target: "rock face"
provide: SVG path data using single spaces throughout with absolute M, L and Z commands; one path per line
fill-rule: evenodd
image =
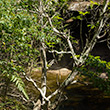
M 71 70 L 70 70 L 66 68 L 63 68 L 55 70 L 50 70 L 46 71 L 49 73 L 56 74 L 63 76 L 65 76 L 69 74 L 70 72 L 71 74 Z
M 71 70 L 67 69 L 68 68 L 64 68 L 58 67 L 57 66 L 52 69 L 48 70 L 47 69 L 47 73 L 55 74 L 58 75 L 65 76 L 69 74 L 70 72 L 71 74 Z M 42 71 L 40 67 L 38 68 L 34 68 L 32 71 L 36 73 L 41 73 Z
M 75 11 L 85 11 L 83 10 L 87 9 L 88 5 L 89 7 L 91 3 L 89 2 L 83 1 L 85 2 L 71 2 L 68 8 L 68 10 Z
M 87 7 L 91 5 L 91 4 L 90 0 L 71 0 L 73 1 L 69 2 L 69 5 L 68 10 L 73 11 L 85 11 L 83 10 L 87 9 Z M 94 2 L 98 2 L 96 3 L 100 4 L 105 0 L 92 0 Z

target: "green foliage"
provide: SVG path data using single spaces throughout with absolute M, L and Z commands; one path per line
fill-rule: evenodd
M 28 67 L 35 66 L 39 60 L 40 56 L 40 52 L 41 42 L 44 42 L 46 47 L 50 50 L 57 47 L 54 46 L 59 45 L 64 45 L 63 43 L 61 44 L 61 39 L 55 34 L 54 33 L 51 27 L 47 22 L 47 18 L 45 16 L 43 19 L 43 24 L 47 24 L 46 25 L 43 29 L 41 22 L 40 24 L 39 14 L 36 12 L 35 7 L 38 8 L 39 4 L 38 5 L 38 1 L 30 0 L 23 0 L 25 1 L 19 0 L 20 1 L 12 0 L 1 0 L 0 3 L 0 51 L 0 73 L 1 73 L 0 77 L 4 78 L 9 79 L 9 81 L 14 83 L 19 90 L 20 91 L 21 91 L 28 100 L 28 97 L 26 93 L 24 84 L 21 78 L 23 72 L 26 71 Z M 49 14 L 50 17 L 52 17 L 53 25 L 56 26 L 56 23 L 59 23 L 58 29 L 62 29 L 62 21 L 63 19 L 57 11 L 62 7 L 63 7 L 65 0 L 61 1 L 60 6 L 57 2 L 53 1 L 46 1 L 48 2 L 42 1 L 44 5 L 44 6 L 53 4 L 53 7 L 45 7 L 44 11 Z M 51 16 L 55 13 L 56 12 L 55 16 Z
M 107 62 L 100 59 L 100 56 L 97 56 L 95 57 L 91 55 L 90 54 L 87 60 L 86 59 L 85 65 L 84 65 L 80 68 L 77 69 L 82 73 L 80 74 L 86 76 L 86 79 L 85 80 L 92 82 L 93 82 L 94 86 L 97 87 L 102 90 L 105 91 L 105 92 L 110 94 L 109 89 L 110 91 L 110 62 Z M 101 77 L 101 74 L 103 74 L 103 73 L 107 76 L 103 77 L 105 78 Z
M 91 4 L 96 5 L 100 5 L 98 3 L 91 0 L 90 0 Z
M 89 11 L 83 12 L 84 11 L 79 11 L 79 15 L 80 14 L 84 16 L 87 14 L 89 14 Z
M 2 76 L 2 77 L 7 78 L 14 83 L 19 90 L 20 91 L 22 92 L 27 99 L 29 99 L 26 93 L 24 84 L 21 78 L 20 79 L 20 74 L 31 64 L 32 60 L 37 60 L 37 56 L 39 55 L 39 51 L 36 49 L 37 45 L 35 45 L 36 41 L 35 34 L 36 36 L 35 26 L 36 25 L 34 25 L 37 19 L 33 19 L 36 17 L 29 16 L 31 15 L 25 10 L 17 11 L 18 7 L 20 8 L 16 1 L 14 1 L 6 0 L 8 1 L 2 0 L 0 4 L 1 5 L 0 12 L 0 16 L 1 20 L 0 25 L 0 56 L 0 72 Z
M 11 81 L 16 84 L 16 85 L 20 92 L 21 91 L 27 99 L 29 99 L 29 98 L 24 88 L 25 88 L 24 82 L 22 80 L 18 73 L 14 72 L 13 76 L 12 74 L 11 77 Z
M 95 1 L 90 0 L 91 4 L 90 6 L 91 8 L 92 9 L 94 5 L 98 5 L 99 7 L 99 3 L 97 2 L 93 2 Z
M 6 98 L 5 102 L 1 96 L 0 99 L 0 110 L 27 110 L 27 108 L 20 102 L 14 99 L 13 99 L 6 97 Z
M 27 99 L 29 99 L 27 94 L 25 90 L 25 86 L 24 83 L 21 78 L 19 74 L 21 71 L 22 73 L 23 69 L 21 66 L 17 66 L 11 61 L 12 62 L 0 61 L 0 71 L 2 75 L 2 78 L 6 78 L 10 79 L 10 81 L 14 83 L 18 89 L 18 90 L 22 92 Z M 17 73 L 18 71 L 19 73 Z

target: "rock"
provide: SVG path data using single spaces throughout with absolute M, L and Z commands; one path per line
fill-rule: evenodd
M 88 6 L 90 6 L 91 2 L 89 2 L 83 1 L 85 2 L 71 2 L 71 3 L 68 8 L 68 10 L 75 11 L 85 11 L 83 10 L 87 9 Z
M 70 70 L 66 68 L 60 68 L 62 69 L 52 70 L 48 70 L 47 72 L 49 73 L 56 74 L 64 76 L 69 75 L 67 74 L 71 73 L 71 70 Z
M 99 77 L 103 79 L 108 79 L 107 73 L 101 73 Z
M 69 74 L 70 72 L 71 74 L 71 70 L 70 70 L 66 68 L 55 69 L 57 68 L 51 70 L 47 70 L 47 73 L 56 74 L 63 76 L 65 76 Z M 41 73 L 42 71 L 42 69 L 40 68 L 34 68 L 32 71 L 35 73 Z
M 83 10 L 87 9 L 87 6 L 88 8 L 91 4 L 90 0 L 86 1 L 82 0 L 71 0 L 73 1 L 69 2 L 69 5 L 68 10 L 73 11 L 85 11 Z M 103 0 L 93 0 L 93 2 L 97 2 L 99 4 L 103 4 Z

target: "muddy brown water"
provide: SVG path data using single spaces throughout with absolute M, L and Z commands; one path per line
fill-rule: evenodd
M 77 84 L 71 85 L 70 86 L 66 88 L 65 92 L 65 96 L 66 95 L 68 99 L 63 102 L 60 107 L 59 110 L 110 110 L 110 96 L 105 96 L 103 92 L 102 92 L 96 88 L 95 89 L 92 85 L 88 85 L 88 86 L 78 83 Z M 63 80 L 67 77 L 66 75 L 62 76 L 58 76 L 57 74 L 47 73 L 47 96 L 57 89 L 58 88 L 58 84 L 62 84 L 60 83 L 64 81 Z M 25 82 L 26 84 L 27 90 L 29 97 L 31 97 L 32 100 L 36 101 L 39 95 L 39 93 L 36 89 L 31 83 L 27 82 Z M 40 88 L 41 74 L 41 73 L 36 72 L 32 72 L 31 76 L 36 82 L 39 86 Z

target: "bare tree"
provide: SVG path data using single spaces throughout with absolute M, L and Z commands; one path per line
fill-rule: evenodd
M 46 4 L 41 0 L 39 0 L 37 6 L 33 6 L 35 9 L 35 11 L 30 10 L 30 12 L 35 13 L 37 13 L 39 17 L 39 22 L 41 26 L 41 33 L 43 33 L 43 28 L 49 23 L 54 33 L 58 35 L 58 36 L 63 38 L 67 40 L 66 41 L 69 47 L 70 51 L 66 53 L 70 53 L 71 54 L 74 61 L 73 64 L 74 64 L 73 67 L 78 67 L 82 66 L 85 62 L 85 61 L 88 57 L 89 54 L 94 47 L 97 42 L 97 40 L 101 38 L 100 34 L 105 26 L 109 18 L 108 16 L 106 17 L 105 17 L 108 7 L 108 3 L 109 5 L 110 0 L 106 0 L 106 3 L 105 1 L 103 9 L 100 15 L 100 17 L 97 22 L 99 23 L 91 40 L 87 41 L 83 49 L 79 58 L 76 55 L 74 48 L 70 39 L 70 33 L 68 32 L 62 32 L 57 29 L 56 26 L 53 25 L 53 21 L 52 20 L 54 16 L 55 16 L 57 12 L 52 16 L 50 17 L 47 11 L 50 7 L 52 3 L 52 1 L 50 0 L 48 3 L 46 0 Z M 54 91 L 53 93 L 48 96 L 46 96 L 46 94 L 47 88 L 46 90 L 47 84 L 46 85 L 47 75 L 47 64 L 46 49 L 44 39 L 42 38 L 40 42 L 41 48 L 42 67 L 42 78 L 41 88 L 39 88 L 35 82 L 30 78 L 25 75 L 26 79 L 31 82 L 33 83 L 33 84 L 40 93 L 41 95 L 38 100 L 33 110 L 52 110 L 56 109 L 61 101 L 65 98 L 63 94 L 64 89 L 70 84 L 72 83 L 76 83 L 77 81 L 78 80 L 74 80 L 75 76 L 79 74 L 79 72 L 75 69 L 72 70 L 72 71 L 64 81 L 59 87 L 59 88 Z M 55 52 L 60 53 L 62 54 L 67 52 L 61 51 L 63 52 L 59 52 L 55 50 L 53 50 Z M 46 20 L 48 21 L 44 22 L 44 18 L 48 19 Z M 51 97 L 52 98 L 55 97 L 53 101 L 51 101 Z M 52 9 L 54 9 L 53 7 Z

